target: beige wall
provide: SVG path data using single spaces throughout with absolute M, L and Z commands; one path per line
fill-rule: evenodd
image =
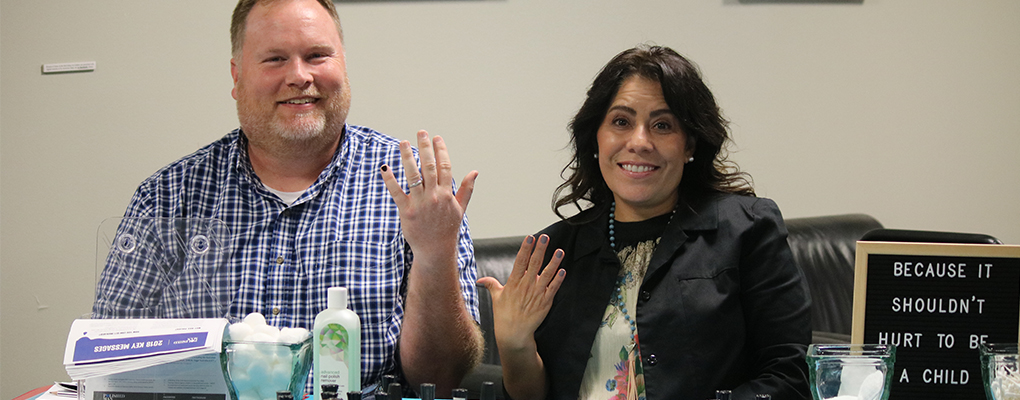
M 476 238 L 534 233 L 556 219 L 547 206 L 567 156 L 565 127 L 595 73 L 615 53 L 645 41 L 670 46 L 697 61 L 731 121 L 736 144 L 732 158 L 753 175 L 760 195 L 776 199 L 787 217 L 863 212 L 875 216 L 888 227 L 990 233 L 1009 243 L 1020 243 L 1020 51 L 1020 2 L 1009 0 L 866 0 L 861 4 L 743 4 L 736 0 L 510 0 L 502 1 L 415 1 L 338 3 L 343 18 L 354 101 L 350 120 L 405 139 L 421 128 L 443 135 L 450 144 L 458 177 L 475 168 L 481 172 L 469 213 Z M 0 91 L 0 222 L 0 317 L 0 397 L 8 398 L 65 376 L 60 362 L 67 330 L 73 317 L 88 311 L 94 276 L 96 228 L 103 219 L 121 214 L 136 184 L 161 166 L 223 135 L 237 124 L 230 92 L 228 28 L 232 0 L 82 0 L 46 1 L 0 0 L 2 50 Z M 97 61 L 95 72 L 42 76 L 42 63 Z

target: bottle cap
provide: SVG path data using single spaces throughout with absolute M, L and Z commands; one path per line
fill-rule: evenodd
M 321 400 L 337 399 L 338 395 L 339 385 L 335 384 L 322 384 L 321 387 Z
M 715 399 L 718 400 L 730 400 L 731 398 L 731 391 L 729 390 L 717 390 L 716 393 Z
M 334 308 L 347 309 L 347 289 L 344 287 L 330 287 L 327 291 L 327 307 L 332 309 Z
M 454 400 L 461 399 L 466 399 L 468 393 L 467 389 L 461 388 L 456 388 L 458 389 L 453 389 L 452 393 L 452 397 Z
M 381 380 L 377 387 L 376 393 L 376 397 L 383 398 L 387 396 L 387 392 L 389 385 L 395 381 L 396 377 L 393 375 L 383 375 Z
M 362 395 L 361 391 L 350 391 L 348 392 L 347 393 L 347 400 L 360 400 L 362 399 Z
M 402 397 L 403 392 L 400 383 L 390 383 L 387 390 L 389 400 L 403 400 L 403 395 Z
M 482 383 L 480 391 L 480 395 L 479 400 L 495 400 L 495 396 L 494 383 L 489 381 L 486 381 Z
M 293 400 L 294 398 L 290 391 L 288 390 L 284 390 L 282 391 L 278 391 L 276 397 L 277 400 Z
M 755 397 L 756 400 L 771 400 L 771 395 L 767 394 L 757 394 Z
M 422 383 L 420 386 L 420 396 L 421 400 L 435 400 L 435 385 L 431 383 Z

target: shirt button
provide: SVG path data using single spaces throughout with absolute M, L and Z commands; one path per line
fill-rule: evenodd
M 640 292 L 641 299 L 645 301 L 651 300 L 650 299 L 651 295 L 649 291 L 644 290 Z
M 277 265 L 282 265 L 284 262 L 284 258 L 281 256 L 279 256 L 276 260 Z
M 279 315 L 280 311 L 281 310 L 277 307 L 274 307 L 272 310 L 272 314 L 275 315 Z
M 656 355 L 652 354 L 648 356 L 648 360 L 647 361 L 650 366 L 653 366 L 657 364 L 657 360 Z

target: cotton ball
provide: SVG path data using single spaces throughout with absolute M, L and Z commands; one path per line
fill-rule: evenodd
M 237 341 L 246 341 L 251 334 L 254 333 L 254 329 L 249 324 L 245 323 L 236 323 L 230 325 L 228 329 L 228 336 L 230 340 Z
M 861 400 L 876 400 L 880 399 L 883 392 L 884 380 L 884 374 L 880 371 L 876 370 L 870 374 L 862 381 L 859 392 L 858 398 Z
M 266 326 L 267 324 L 265 318 L 262 314 L 257 312 L 253 312 L 244 317 L 243 322 L 246 324 L 250 325 L 254 328 L 261 326 Z
M 269 363 L 260 360 L 260 362 L 253 363 L 248 370 L 248 374 L 255 387 L 259 387 L 270 380 L 272 372 L 272 368 Z
M 255 328 L 255 332 L 267 335 L 272 339 L 270 340 L 266 340 L 272 342 L 277 342 L 278 338 L 280 334 L 280 330 L 274 326 L 266 325 Z
M 286 346 L 282 346 L 275 343 L 256 343 L 255 345 L 259 359 L 254 361 L 265 366 L 270 370 L 276 365 L 282 362 L 289 363 L 291 358 L 290 349 Z
M 231 345 L 230 350 L 232 350 L 229 360 L 232 371 L 237 370 L 247 370 L 248 367 L 262 358 L 261 354 L 253 345 L 242 343 L 238 343 Z
M 277 391 L 282 390 L 289 390 L 291 375 L 291 366 L 287 363 L 277 363 L 272 370 L 272 377 L 271 381 L 273 386 Z
M 290 365 L 292 358 L 292 351 L 289 346 L 277 345 L 279 346 L 275 346 L 275 357 L 273 361 L 274 365 L 280 363 Z
M 308 338 L 309 334 L 308 330 L 303 328 L 282 328 L 278 339 L 280 343 L 284 343 L 291 344 L 298 343 L 302 342 Z
M 255 332 L 248 337 L 247 341 L 252 342 L 276 342 L 276 337 L 266 334 L 262 332 Z
M 231 361 L 229 365 L 229 370 L 230 380 L 233 382 L 241 382 L 241 383 L 249 381 L 250 377 L 248 373 L 248 370 L 250 366 L 249 364 L 242 364 L 232 361 Z
M 252 382 L 250 377 L 247 372 L 247 365 L 243 368 L 231 369 L 230 376 L 230 383 L 233 387 L 235 392 L 240 394 L 240 393 L 248 391 L 253 387 Z
M 878 371 L 873 360 L 844 360 L 840 377 L 840 385 L 838 393 L 839 396 L 848 396 L 855 397 L 859 395 L 861 386 L 865 378 L 874 372 Z

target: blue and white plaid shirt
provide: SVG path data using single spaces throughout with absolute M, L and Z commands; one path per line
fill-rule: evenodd
M 262 312 L 271 326 L 312 328 L 315 315 L 326 307 L 327 287 L 342 286 L 349 290 L 349 307 L 360 316 L 362 327 L 362 381 L 366 386 L 395 370 L 394 352 L 401 330 L 407 274 L 413 257 L 400 230 L 399 213 L 378 172 L 382 163 L 390 166 L 402 186 L 406 186 L 397 140 L 364 127 L 347 126 L 337 153 L 315 182 L 290 207 L 269 191 L 255 175 L 247 155 L 247 140 L 239 129 L 156 172 L 138 186 L 124 217 L 161 218 L 209 218 L 222 220 L 229 231 L 231 253 L 225 259 L 225 275 L 211 286 L 230 286 L 218 292 L 222 302 L 229 302 L 228 316 L 241 318 L 252 312 Z M 174 310 L 174 301 L 152 297 L 188 293 L 187 286 L 199 286 L 186 274 L 168 278 L 165 273 L 154 271 L 116 271 L 108 265 L 97 287 L 97 298 L 92 310 L 97 317 L 219 317 L 225 315 L 195 315 Z M 463 297 L 473 318 L 478 321 L 475 260 L 466 218 L 460 229 L 458 265 Z M 169 282 L 184 289 L 159 288 Z M 153 304 L 160 304 L 158 315 L 153 315 Z

